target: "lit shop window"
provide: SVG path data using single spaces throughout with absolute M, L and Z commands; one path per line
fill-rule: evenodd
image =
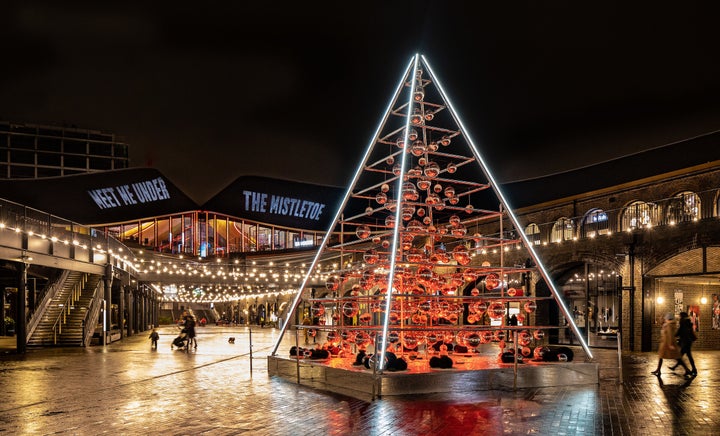
M 573 220 L 565 217 L 560 218 L 554 223 L 551 234 L 551 242 L 560 242 L 565 241 L 572 240 L 574 236 L 574 224 Z
M 525 227 L 525 233 L 530 241 L 535 245 L 541 245 L 541 240 L 540 229 L 538 225 L 534 223 L 532 223 Z
M 635 201 L 625 208 L 622 215 L 622 230 L 627 231 L 639 228 L 649 228 L 656 224 L 657 220 L 657 212 L 658 208 L 656 204 L 652 203 L 648 203 L 641 201 Z
M 667 224 L 673 225 L 679 222 L 684 222 L 699 220 L 700 206 L 700 200 L 697 194 L 689 191 L 685 191 L 678 194 L 668 202 L 666 217 Z
M 586 214 L 583 220 L 582 229 L 584 237 L 591 238 L 610 233 L 608 217 L 604 211 L 600 209 L 593 209 Z

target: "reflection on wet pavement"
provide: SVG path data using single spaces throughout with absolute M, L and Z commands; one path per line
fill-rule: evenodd
M 32 349 L 25 355 L 0 355 L 0 389 L 4 395 L 0 407 L 0 434 L 135 434 L 284 435 L 291 434 L 432 435 L 570 434 L 643 435 L 666 434 L 710 435 L 719 433 L 717 361 L 720 351 L 695 351 L 699 377 L 689 381 L 666 370 L 660 380 L 650 374 L 656 363 L 655 353 L 634 353 L 624 356 L 624 384 L 618 384 L 617 356 L 613 350 L 595 350 L 601 377 L 600 385 L 555 387 L 514 391 L 510 389 L 378 399 L 370 402 L 315 390 L 267 375 L 267 358 L 279 330 L 253 328 L 252 373 L 248 330 L 244 327 L 232 328 L 211 326 L 199 330 L 197 350 L 170 350 L 170 345 L 178 330 L 163 326 L 158 350 L 152 350 L 146 334 L 140 334 L 108 346 L 72 349 Z M 294 342 L 294 338 L 287 334 L 280 352 L 285 353 Z M 234 344 L 227 342 L 230 336 L 237 338 Z

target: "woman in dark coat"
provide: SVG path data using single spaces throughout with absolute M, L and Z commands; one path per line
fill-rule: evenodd
M 694 332 L 693 325 L 691 320 L 686 312 L 681 312 L 679 327 L 675 335 L 677 336 L 681 354 L 676 365 L 669 369 L 674 370 L 678 365 L 682 365 L 686 369 L 685 377 L 693 377 L 697 375 L 697 371 L 691 351 L 692 344 L 697 338 Z M 687 355 L 691 367 L 690 371 L 682 360 L 682 355 Z

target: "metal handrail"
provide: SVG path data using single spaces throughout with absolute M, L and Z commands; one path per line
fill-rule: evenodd
M 70 272 L 69 270 L 63 270 L 59 278 L 56 282 L 49 286 L 42 300 L 35 310 L 34 314 L 28 324 L 27 328 L 26 343 L 29 341 L 40 322 L 45 312 L 49 306 L 52 300 L 66 280 Z
M 526 233 L 530 239 L 537 245 L 543 245 L 575 239 L 580 240 L 591 239 L 604 234 L 614 234 L 663 226 L 672 226 L 682 223 L 701 221 L 707 219 L 716 219 L 717 215 L 715 208 L 701 207 L 700 199 L 716 194 L 717 189 L 710 189 L 668 198 L 645 200 L 622 207 L 611 209 L 591 209 L 583 215 L 561 218 L 555 221 L 540 223 L 529 220 L 525 214 L 520 213 L 519 218 L 526 228 L 518 230 L 527 232 L 527 227 L 533 224 L 539 229 L 537 233 Z M 594 213 L 598 216 L 604 215 L 603 219 L 598 221 L 592 221 Z M 494 236 L 490 233 L 483 236 Z
M 83 274 L 81 277 L 79 282 L 74 284 L 74 285 L 68 296 L 63 304 L 63 307 L 60 312 L 52 327 L 53 333 L 53 344 L 57 344 L 58 335 L 62 334 L 62 325 L 67 324 L 67 316 L 72 306 L 79 298 L 82 292 L 82 290 L 87 281 L 88 274 Z
M 102 292 L 98 292 L 101 282 L 99 280 L 93 292 L 93 297 L 83 322 L 84 329 L 83 334 L 82 346 L 86 346 L 91 339 L 94 332 L 101 306 L 101 298 Z
M 137 261 L 136 254 L 121 242 L 110 236 L 98 231 L 90 226 L 79 224 L 19 203 L 0 198 L 0 228 L 23 233 L 31 237 L 49 241 L 60 246 L 71 246 L 78 253 L 86 253 L 81 261 L 93 263 L 111 263 L 117 268 L 130 272 L 135 270 L 134 265 Z M 13 247 L 22 250 L 23 255 L 35 253 L 44 254 L 50 254 L 56 257 L 69 257 L 55 253 L 43 251 L 36 251 L 27 246 Z M 71 254 L 70 259 L 76 259 L 77 254 Z

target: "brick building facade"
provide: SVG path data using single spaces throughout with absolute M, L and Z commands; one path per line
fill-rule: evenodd
M 697 326 L 697 349 L 720 349 L 720 307 L 715 303 L 720 295 L 720 215 L 717 210 L 720 189 L 720 157 L 715 144 L 720 135 L 711 134 L 598 165 L 544 178 L 510 184 L 505 187 L 510 198 L 517 201 L 515 213 L 543 263 L 574 314 L 576 321 L 592 346 L 616 346 L 615 331 L 619 332 L 624 350 L 647 351 L 656 350 L 664 313 L 690 312 Z M 563 325 L 563 317 L 550 307 L 538 310 L 538 317 L 546 317 L 549 325 Z M 572 343 L 573 337 L 561 328 L 549 334 L 551 342 Z M 503 254 L 505 264 L 525 262 L 529 259 L 515 259 L 510 251 Z M 495 233 L 498 228 L 478 227 L 483 234 Z M 482 253 L 491 258 L 499 253 Z M 546 291 L 538 286 L 538 296 Z

